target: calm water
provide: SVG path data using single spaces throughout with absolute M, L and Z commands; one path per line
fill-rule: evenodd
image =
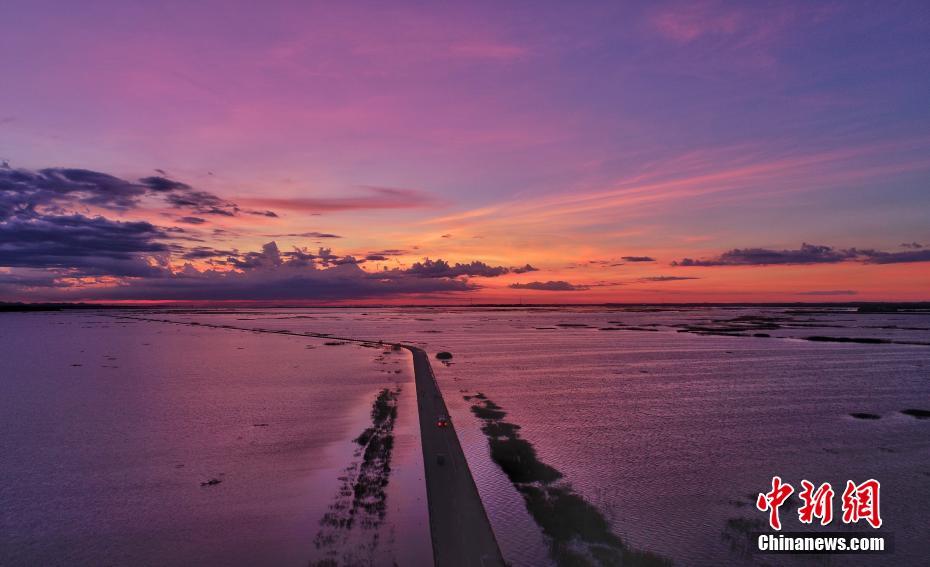
M 385 517 L 375 528 L 334 534 L 336 542 L 362 560 L 377 532 L 377 565 L 418 564 L 431 559 L 411 364 L 405 356 L 352 345 L 326 346 L 319 340 L 158 323 L 130 322 L 81 313 L 0 315 L 0 565 L 304 565 L 327 554 L 315 545 L 321 519 L 338 497 L 341 476 L 357 461 L 355 438 L 370 425 L 371 404 L 382 388 L 401 388 Z M 220 484 L 201 486 L 215 478 Z
M 549 565 L 547 542 L 508 479 L 489 458 L 487 442 L 462 395 L 479 391 L 503 407 L 544 462 L 561 471 L 574 489 L 609 518 L 612 529 L 634 547 L 658 553 L 684 565 L 737 565 L 753 562 L 743 551 L 748 536 L 739 528 L 766 519 L 752 504 L 756 492 L 767 490 L 774 473 L 797 486 L 802 478 L 842 487 L 847 479 L 882 481 L 882 531 L 895 535 L 896 554 L 855 562 L 851 556 L 833 556 L 826 564 L 922 564 L 930 551 L 925 509 L 930 503 L 930 422 L 899 413 L 906 408 L 930 409 L 930 345 L 806 342 L 808 336 L 871 338 L 906 343 L 930 342 L 930 315 L 797 312 L 781 309 L 701 309 L 649 311 L 580 309 L 320 309 L 159 313 L 172 320 L 413 342 L 454 353 L 453 365 L 434 367 L 506 558 L 515 565 Z M 327 347 L 309 339 L 157 323 L 114 325 L 113 321 L 87 314 L 16 315 L 0 319 L 4 359 L 13 356 L 13 380 L 4 375 L 0 408 L 4 428 L 2 481 L 4 537 L 16 546 L 15 558 L 68 557 L 78 563 L 94 557 L 186 557 L 233 563 L 260 556 L 280 564 L 306 564 L 320 517 L 339 488 L 336 479 L 352 459 L 352 444 L 379 389 L 401 382 L 397 428 L 413 395 L 407 362 L 376 360 L 381 351 L 350 346 Z M 397 447 L 403 494 L 388 494 L 387 502 L 416 501 L 417 462 Z M 394 520 L 394 551 L 406 565 L 418 558 L 401 543 L 423 535 L 403 532 L 411 522 Z M 794 502 L 781 513 L 787 530 L 798 528 Z M 417 517 L 417 506 L 387 512 L 386 518 Z M 824 564 L 797 556 L 781 562 L 765 557 L 770 564 Z M 203 488 L 198 483 L 225 472 L 222 484 Z M 874 413 L 880 420 L 854 419 L 852 412 Z M 709 335 L 707 331 L 767 337 Z M 416 446 L 414 426 L 407 441 Z

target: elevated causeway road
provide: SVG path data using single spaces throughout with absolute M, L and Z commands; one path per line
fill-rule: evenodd
M 454 428 L 451 423 L 446 427 L 437 427 L 437 418 L 449 414 L 437 384 L 426 352 L 419 348 L 404 345 L 413 355 L 418 406 L 434 561 L 437 567 L 475 566 L 479 567 L 504 566 L 505 564 Z

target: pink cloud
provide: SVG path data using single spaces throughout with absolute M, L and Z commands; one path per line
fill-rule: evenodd
M 765 5 L 758 3 L 746 3 L 729 5 L 713 0 L 689 3 L 682 3 L 659 9 L 648 18 L 648 26 L 664 38 L 678 44 L 692 45 L 700 41 L 730 54 L 723 60 L 728 67 L 736 66 L 746 69 L 771 70 L 777 62 L 777 47 L 793 29 L 833 18 L 840 9 L 829 6 L 799 5 L 780 3 Z
M 717 10 L 717 4 L 708 2 L 700 3 L 685 4 L 672 8 L 664 9 L 655 15 L 652 22 L 656 29 L 667 38 L 682 43 L 688 43 L 706 35 L 731 35 L 739 31 L 742 21 L 741 15 L 733 11 L 728 12 Z
M 363 188 L 367 194 L 348 197 L 310 197 L 282 198 L 266 197 L 241 199 L 242 202 L 261 207 L 274 207 L 279 209 L 315 213 L 347 211 L 420 208 L 433 205 L 437 202 L 434 197 L 420 190 L 399 188 L 364 186 Z

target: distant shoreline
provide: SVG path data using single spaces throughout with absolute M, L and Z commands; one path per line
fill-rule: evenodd
M 904 302 L 891 301 L 883 302 L 726 302 L 642 303 L 638 302 L 624 303 L 502 303 L 462 304 L 458 303 L 442 304 L 298 304 L 234 303 L 198 304 L 174 303 L 146 303 L 124 304 L 102 303 L 34 303 L 0 302 L 0 312 L 30 312 L 76 310 L 125 310 L 129 309 L 146 310 L 182 309 L 191 310 L 253 309 L 368 309 L 391 308 L 453 308 L 458 309 L 473 308 L 477 309 L 498 308 L 577 308 L 590 307 L 613 308 L 682 308 L 719 307 L 723 308 L 744 307 L 775 308 L 836 308 L 857 309 L 860 313 L 919 312 L 930 312 L 930 301 Z

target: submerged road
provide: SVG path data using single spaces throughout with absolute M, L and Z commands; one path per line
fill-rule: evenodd
M 419 347 L 398 343 L 412 353 L 424 464 L 433 554 L 435 567 L 505 567 L 505 563 L 481 500 L 453 425 L 438 427 L 436 423 L 439 416 L 449 416 L 448 411 L 434 376 L 427 353 Z M 263 329 L 125 315 L 105 315 L 113 318 L 128 319 L 252 332 L 308 337 L 382 346 L 397 344 L 337 336 L 321 333 Z
M 432 370 L 427 353 L 418 347 L 403 345 L 413 356 L 421 436 L 434 561 L 436 566 L 505 566 L 504 561 L 452 423 L 445 427 L 438 427 L 436 423 L 439 416 L 449 415 Z

